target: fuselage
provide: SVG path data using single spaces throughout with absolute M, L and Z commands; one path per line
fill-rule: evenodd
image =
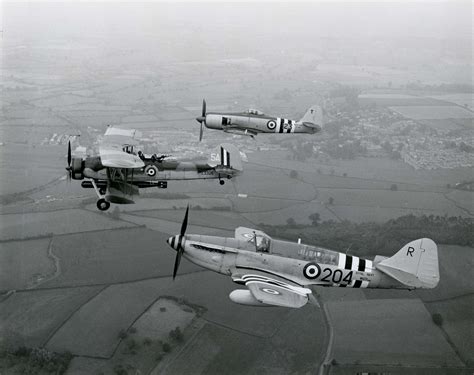
M 228 178 L 238 174 L 238 171 L 222 166 L 211 167 L 206 162 L 200 162 L 169 160 L 146 160 L 144 168 L 126 169 L 117 169 L 115 177 L 122 180 L 142 188 L 159 186 L 162 186 L 163 181 L 176 180 L 215 179 Z M 80 175 L 73 179 L 92 179 L 96 181 L 98 185 L 106 185 L 107 181 L 107 169 L 101 164 L 99 156 L 84 159 L 84 166 Z M 85 181 L 81 184 L 85 188 L 92 188 L 90 181 Z
M 315 124 L 309 126 L 297 121 L 283 118 L 267 116 L 262 114 L 240 113 L 207 113 L 205 117 L 205 121 L 204 123 L 207 128 L 221 130 L 229 132 L 243 132 L 247 131 L 251 133 L 308 133 L 312 134 L 321 131 L 321 127 Z
M 248 273 L 254 271 L 262 272 L 282 278 L 302 286 L 307 286 L 311 285 L 362 288 L 398 288 L 407 289 L 407 287 L 376 269 L 373 261 L 318 247 L 272 239 L 267 237 L 256 246 L 254 241 L 249 241 L 240 239 L 198 235 L 176 236 L 175 242 L 181 241 L 184 251 L 183 256 L 196 264 L 222 274 L 229 275 L 236 273 Z

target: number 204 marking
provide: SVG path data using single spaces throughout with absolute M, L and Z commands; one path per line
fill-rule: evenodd
M 337 283 L 340 283 L 341 281 L 345 282 L 349 284 L 352 281 L 353 271 L 350 271 L 343 279 L 343 273 L 341 270 L 337 269 L 333 271 L 332 269 L 328 268 L 324 268 L 322 271 L 323 276 L 321 279 L 321 281 Z

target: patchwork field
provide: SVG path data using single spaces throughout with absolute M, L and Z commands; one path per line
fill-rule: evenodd
M 16 293 L 1 302 L 0 317 L 0 346 L 8 348 L 24 345 L 30 347 L 40 347 L 45 345 L 50 336 L 83 304 L 99 292 L 102 287 L 82 287 L 84 288 L 40 290 Z M 60 351 L 64 351 L 63 347 Z
M 48 342 L 47 349 L 54 351 L 62 351 L 66 350 L 76 355 L 90 356 L 106 358 L 111 357 L 120 341 L 119 333 L 122 329 L 126 329 L 160 296 L 154 288 L 135 284 L 112 285 L 105 289 L 77 311 L 71 317 L 54 335 Z M 113 313 L 120 310 L 120 314 Z
M 232 329 L 210 324 L 206 324 L 193 338 L 170 364 L 159 366 L 151 374 L 186 374 L 209 373 L 216 374 L 229 373 L 229 369 L 236 374 L 263 374 L 314 373 L 317 369 L 319 364 L 315 360 L 323 350 L 323 338 L 325 334 L 318 310 L 312 310 L 310 315 L 305 307 L 300 310 L 293 310 L 288 318 L 280 322 L 280 329 L 275 334 L 268 338 L 260 338 L 250 334 L 241 334 Z M 250 316 L 254 312 L 248 309 Z
M 369 364 L 414 366 L 419 367 L 430 366 L 463 366 L 463 364 L 444 338 L 440 329 L 432 322 L 431 317 L 421 301 L 414 299 L 407 299 L 403 300 L 373 300 L 349 302 L 331 302 L 327 303 L 334 331 L 333 357 L 340 364 Z M 350 310 L 350 320 L 347 314 Z

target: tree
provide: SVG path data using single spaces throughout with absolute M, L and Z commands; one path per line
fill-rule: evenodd
M 335 198 L 331 197 L 329 199 L 329 204 L 332 205 L 333 205 L 334 201 L 334 199 Z
M 398 188 L 397 184 L 393 184 L 390 186 L 390 190 L 393 191 L 397 191 L 398 189 Z
M 295 220 L 291 217 L 286 220 L 288 221 L 286 221 L 288 226 L 295 226 L 296 224 Z
M 291 170 L 290 173 L 290 178 L 293 178 L 294 179 L 298 177 L 298 172 L 295 170 Z
M 311 221 L 313 226 L 318 226 L 319 223 L 321 219 L 320 218 L 320 214 L 318 213 L 314 213 L 308 216 L 310 217 L 308 217 Z
M 442 315 L 438 313 L 434 313 L 432 316 L 432 319 L 434 323 L 438 326 L 442 326 L 443 322 L 443 320 Z

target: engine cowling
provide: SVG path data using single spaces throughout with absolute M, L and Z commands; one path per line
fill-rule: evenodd
M 249 290 L 245 290 L 239 289 L 233 291 L 229 294 L 229 298 L 235 303 L 241 304 L 243 305 L 258 306 L 262 307 L 263 306 L 269 306 L 260 302 L 253 296 Z
M 71 172 L 71 177 L 76 180 L 82 180 L 84 177 L 83 172 L 84 168 L 84 164 L 82 159 L 80 158 L 74 158 L 72 159 Z

